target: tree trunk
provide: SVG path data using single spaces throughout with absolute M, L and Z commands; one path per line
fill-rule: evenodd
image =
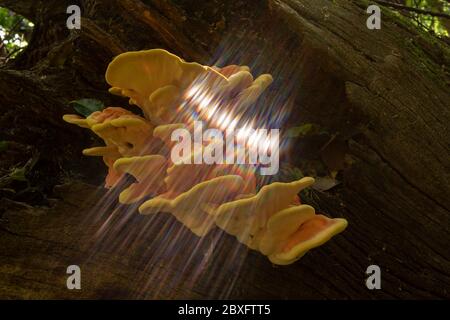
M 310 252 L 294 265 L 276 268 L 262 255 L 245 249 L 233 238 L 217 230 L 204 239 L 199 240 L 170 218 L 163 215 L 153 218 L 139 216 L 135 207 L 122 207 L 112 203 L 113 195 L 76 181 L 55 190 L 46 206 L 34 207 L 4 198 L 1 202 L 0 241 L 0 298 L 246 298 L 450 298 L 450 256 L 448 248 L 450 232 L 450 163 L 449 158 L 450 124 L 450 50 L 447 44 L 420 31 L 388 9 L 383 9 L 382 30 L 367 30 L 366 0 L 291 0 L 205 1 L 183 0 L 86 0 L 80 2 L 83 17 L 81 31 L 66 29 L 66 7 L 77 1 L 20 1 L 0 0 L 0 4 L 31 19 L 36 25 L 29 47 L 16 59 L 0 70 L 1 139 L 34 149 L 40 156 L 31 178 L 45 193 L 67 176 L 98 184 L 100 161 L 82 158 L 81 149 L 94 143 L 88 134 L 61 121 L 62 114 L 71 113 L 68 102 L 80 98 L 97 98 L 110 105 L 126 105 L 126 100 L 109 96 L 104 78 L 106 67 L 114 56 L 124 51 L 164 48 L 190 61 L 206 64 L 247 64 L 257 73 L 271 73 L 275 80 L 269 95 L 282 95 L 281 100 L 292 105 L 285 127 L 302 123 L 314 123 L 326 132 L 296 141 L 289 157 L 291 163 L 316 172 L 323 170 L 335 173 L 342 184 L 327 191 L 315 191 L 310 200 L 322 211 L 334 217 L 346 217 L 350 227 L 327 244 Z M 82 291 L 69 291 L 66 287 L 66 267 L 71 264 L 81 265 Z M 382 272 L 382 289 L 370 291 L 365 285 L 366 269 L 371 264 L 379 265 Z M 21 162 L 28 157 L 17 156 Z

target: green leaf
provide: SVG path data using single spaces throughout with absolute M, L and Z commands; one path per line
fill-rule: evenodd
M 9 174 L 10 178 L 16 181 L 25 181 L 29 180 L 26 178 L 26 172 L 25 168 L 16 168 Z
M 81 99 L 74 101 L 70 102 L 70 105 L 72 105 L 76 112 L 83 116 L 87 117 L 94 112 L 103 110 L 105 108 L 104 103 L 98 100 L 94 99 Z
M 0 141 L 0 152 L 6 151 L 8 148 L 8 142 L 6 141 Z
M 310 123 L 307 123 L 300 126 L 294 127 L 293 127 L 287 130 L 287 137 L 290 138 L 302 137 L 307 135 L 308 134 L 314 129 L 314 125 Z

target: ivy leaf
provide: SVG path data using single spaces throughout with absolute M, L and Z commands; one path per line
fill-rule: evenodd
M 70 105 L 72 105 L 76 112 L 83 116 L 87 117 L 94 112 L 103 110 L 105 107 L 103 102 L 95 99 L 82 99 L 70 102 Z
M 302 124 L 304 125 L 293 127 L 288 129 L 286 134 L 288 138 L 293 138 L 302 137 L 307 135 L 312 132 L 313 128 L 314 130 L 314 125 L 310 123 L 309 123 Z

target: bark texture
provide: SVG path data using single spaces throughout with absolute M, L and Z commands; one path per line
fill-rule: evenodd
M 36 149 L 40 156 L 36 166 L 35 181 L 52 174 L 51 185 L 68 176 L 89 177 L 98 176 L 99 161 L 82 158 L 79 151 L 93 142 L 87 133 L 60 121 L 62 115 L 69 112 L 68 101 L 91 96 L 113 105 L 125 105 L 126 101 L 108 95 L 103 75 L 110 60 L 120 52 L 162 47 L 188 60 L 202 63 L 247 64 L 257 73 L 268 72 L 274 74 L 275 82 L 268 95 L 287 92 L 281 101 L 293 104 L 286 124 L 315 123 L 327 131 L 294 143 L 289 159 L 299 165 L 322 163 L 328 171 L 338 172 L 339 186 L 324 192 L 314 192 L 309 200 L 321 210 L 335 217 L 345 217 L 349 222 L 348 229 L 323 247 L 313 250 L 295 264 L 285 267 L 274 267 L 262 255 L 246 251 L 236 240 L 217 231 L 200 241 L 168 217 L 140 217 L 135 208 L 117 206 L 99 190 L 77 182 L 59 187 L 46 207 L 37 208 L 3 198 L 1 202 L 0 241 L 0 296 L 6 298 L 218 298 L 450 298 L 450 256 L 448 248 L 450 236 L 450 131 L 449 45 L 418 30 L 388 10 L 383 10 L 382 30 L 366 29 L 366 0 L 250 0 L 246 1 L 142 0 L 86 0 L 79 3 L 83 10 L 82 30 L 67 31 L 65 9 L 75 1 L 18 1 L 0 0 L 0 6 L 5 6 L 31 19 L 36 25 L 31 43 L 22 55 L 0 70 L 1 139 Z M 83 289 L 78 292 L 67 291 L 65 268 L 71 264 L 80 264 L 83 274 Z M 369 291 L 365 286 L 366 268 L 372 264 L 380 265 L 382 272 L 382 290 Z

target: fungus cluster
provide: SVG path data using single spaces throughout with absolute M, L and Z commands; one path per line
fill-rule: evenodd
M 188 164 L 171 162 L 170 151 L 173 145 L 170 134 L 178 128 L 192 128 L 193 119 L 202 119 L 211 127 L 225 129 L 232 126 L 236 115 L 244 114 L 272 82 L 271 76 L 266 74 L 254 79 L 248 67 L 232 65 L 222 68 L 204 66 L 197 63 L 188 63 L 165 50 L 154 49 L 146 51 L 124 53 L 116 57 L 110 64 L 106 73 L 106 80 L 111 86 L 110 93 L 130 98 L 129 102 L 142 110 L 142 116 L 119 107 L 110 107 L 93 113 L 86 118 L 76 115 L 66 115 L 62 118 L 67 122 L 90 130 L 104 141 L 104 146 L 85 149 L 82 153 L 87 156 L 101 156 L 108 169 L 105 186 L 109 188 L 117 188 L 124 175 L 131 175 L 136 180 L 120 192 L 119 201 L 125 205 L 145 201 L 138 209 L 141 214 L 169 213 L 198 236 L 205 236 L 215 225 L 234 236 L 243 244 L 266 255 L 274 264 L 287 265 L 299 259 L 310 249 L 321 245 L 346 228 L 348 222 L 343 219 L 332 219 L 316 213 L 313 207 L 301 203 L 298 195 L 301 190 L 313 184 L 315 179 L 307 177 L 290 183 L 275 182 L 264 186 L 258 191 L 256 185 L 255 168 L 251 165 L 221 164 Z M 222 110 L 233 111 L 226 114 Z

